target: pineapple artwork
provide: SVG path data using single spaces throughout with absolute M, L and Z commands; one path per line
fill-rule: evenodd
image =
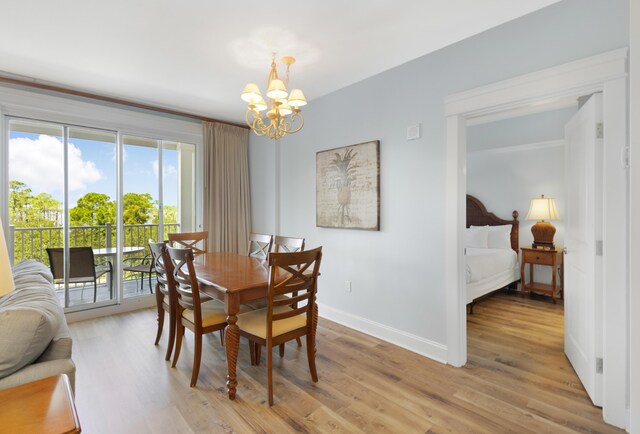
M 316 225 L 320 227 L 361 229 L 370 230 L 379 230 L 379 141 L 373 141 L 360 144 L 318 152 L 316 156 Z

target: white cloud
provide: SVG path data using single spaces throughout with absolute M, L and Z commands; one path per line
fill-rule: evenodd
M 177 168 L 174 166 L 170 164 L 166 164 L 163 168 L 163 178 L 166 178 L 170 176 L 174 176 L 177 175 Z M 159 164 L 158 160 L 155 160 L 151 163 L 152 165 L 153 172 L 156 178 L 158 178 L 159 168 Z
M 10 140 L 9 155 L 10 179 L 26 183 L 35 192 L 62 193 L 64 183 L 64 145 L 58 138 L 41 134 L 37 139 L 23 138 L 14 138 Z M 68 150 L 69 191 L 86 190 L 88 184 L 95 183 L 104 177 L 93 161 L 83 161 L 81 150 L 70 142 Z

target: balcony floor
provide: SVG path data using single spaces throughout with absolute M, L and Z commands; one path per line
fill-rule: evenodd
M 93 295 L 94 289 L 93 284 L 86 284 L 83 291 L 82 285 L 74 286 L 70 284 L 69 291 L 69 307 L 74 307 L 82 305 L 88 305 L 93 304 Z M 124 281 L 124 297 L 127 298 L 150 294 L 148 275 L 145 275 L 143 290 L 140 290 L 140 279 L 130 279 Z M 106 282 L 99 282 L 97 286 L 97 295 L 96 302 L 108 301 L 110 297 L 109 287 Z M 64 289 L 62 285 L 55 285 L 56 289 L 56 294 L 61 306 L 64 306 L 65 298 Z M 157 281 L 154 274 L 151 281 L 153 286 Z

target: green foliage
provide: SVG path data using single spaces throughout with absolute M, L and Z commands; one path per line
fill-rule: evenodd
M 62 219 L 62 204 L 50 195 L 42 192 L 34 197 L 32 190 L 25 184 L 19 181 L 10 181 L 9 209 L 10 219 L 10 224 L 16 227 L 54 227 L 59 225 Z
M 123 220 L 124 224 L 145 224 L 151 221 L 154 210 L 157 215 L 157 210 L 155 207 L 152 196 L 147 193 L 137 194 L 139 193 L 126 193 L 123 198 Z
M 86 194 L 78 200 L 76 206 L 69 211 L 71 226 L 101 226 L 110 223 L 114 224 L 116 220 L 115 217 L 116 206 L 114 201 L 110 201 L 110 197 L 105 194 L 91 192 Z
M 18 181 L 10 181 L 9 209 L 10 215 L 10 225 L 16 228 L 14 242 L 14 258 L 16 262 L 29 258 L 33 258 L 48 264 L 46 247 L 63 247 L 63 204 L 46 193 L 35 194 L 25 183 Z M 78 199 L 76 206 L 69 210 L 70 221 L 69 246 L 91 246 L 95 248 L 106 247 L 109 238 L 111 245 L 115 245 L 117 236 L 116 225 L 116 203 L 106 194 L 91 192 Z M 145 245 L 148 239 L 166 239 L 166 233 L 176 231 L 178 209 L 174 206 L 163 206 L 163 217 L 165 226 L 164 237 L 158 237 L 158 226 L 131 226 L 136 225 L 158 224 L 158 206 L 149 193 L 126 193 L 123 199 L 124 243 L 127 247 Z M 33 230 L 22 228 L 43 228 Z

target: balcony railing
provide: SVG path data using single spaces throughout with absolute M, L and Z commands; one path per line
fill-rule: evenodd
M 49 266 L 49 260 L 45 249 L 64 246 L 64 233 L 62 227 L 51 227 L 17 228 L 10 225 L 9 240 L 8 245 L 14 247 L 10 253 L 14 264 L 26 259 L 35 259 Z M 95 249 L 116 246 L 116 226 L 109 224 L 99 226 L 75 226 L 69 227 L 69 247 L 89 246 Z M 159 226 L 155 224 L 124 225 L 124 246 L 147 246 L 149 240 L 167 239 L 169 232 L 179 232 L 180 224 L 175 223 L 171 224 L 164 224 L 163 237 L 158 237 Z

